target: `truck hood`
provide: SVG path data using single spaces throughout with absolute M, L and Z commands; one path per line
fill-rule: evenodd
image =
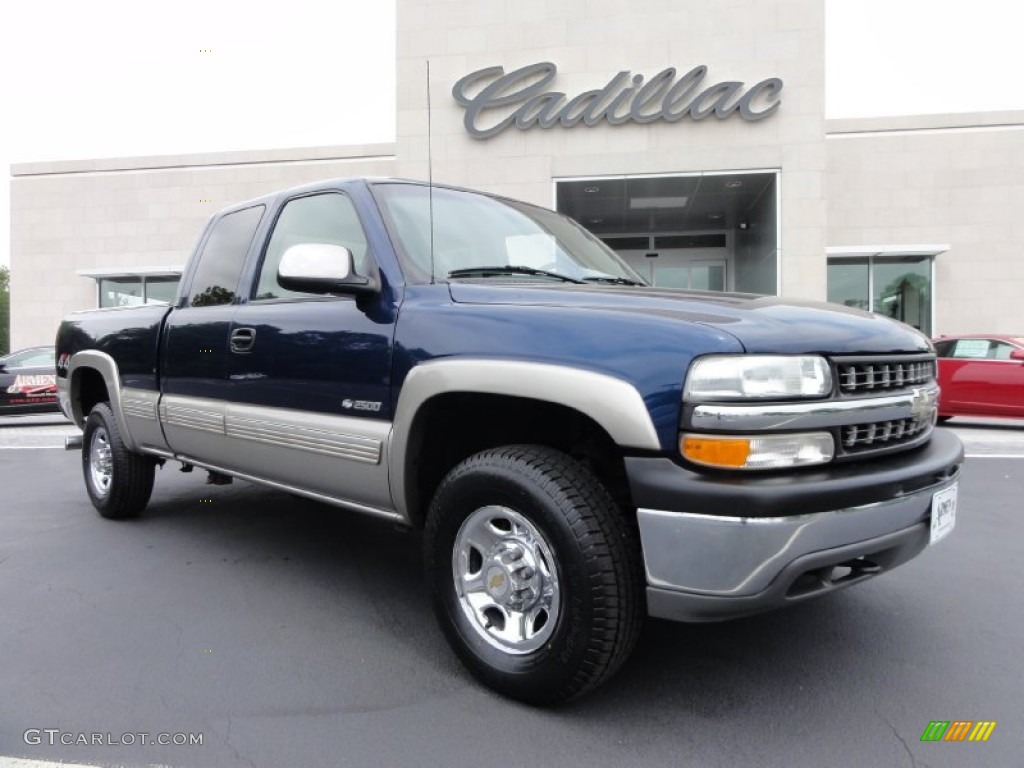
M 457 303 L 549 307 L 652 316 L 709 326 L 732 335 L 751 353 L 778 354 L 812 353 L 833 354 L 872 354 L 923 352 L 931 350 L 929 339 L 914 328 L 882 316 L 838 305 L 757 295 L 682 291 L 651 287 L 561 284 L 499 284 L 466 281 L 449 283 L 451 299 Z

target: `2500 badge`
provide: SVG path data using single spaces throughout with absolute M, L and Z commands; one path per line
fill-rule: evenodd
M 349 410 L 354 410 L 374 412 L 380 412 L 383 403 L 376 401 L 344 399 L 341 404 L 342 408 Z

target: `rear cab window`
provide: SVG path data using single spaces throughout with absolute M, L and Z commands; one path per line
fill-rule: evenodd
M 198 264 L 192 277 L 186 306 L 199 307 L 229 304 L 234 301 L 239 280 L 252 241 L 266 207 L 259 205 L 225 214 L 214 225 L 199 256 Z

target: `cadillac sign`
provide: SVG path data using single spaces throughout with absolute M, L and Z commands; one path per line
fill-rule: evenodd
M 710 84 L 704 82 L 707 66 L 697 66 L 677 78 L 676 68 L 666 68 L 646 81 L 643 75 L 620 71 L 603 88 L 585 91 L 571 98 L 564 93 L 547 89 L 557 75 L 556 64 L 542 61 L 507 73 L 499 65 L 470 73 L 456 82 L 452 91 L 454 99 L 465 108 L 464 125 L 470 136 L 479 139 L 489 138 L 512 126 L 525 130 L 535 126 L 550 128 L 555 126 L 572 127 L 581 123 L 592 126 L 604 121 L 616 126 L 625 123 L 675 122 L 688 117 L 696 121 L 712 115 L 723 120 L 736 112 L 746 121 L 765 119 L 779 108 L 783 81 L 778 78 L 767 78 L 746 89 L 742 81 L 726 81 Z

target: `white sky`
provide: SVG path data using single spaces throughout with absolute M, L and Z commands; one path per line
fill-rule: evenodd
M 167 4 L 143 0 L 23 0 L 3 3 L 0 13 L 0 166 L 29 161 L 383 142 L 394 141 L 394 99 L 395 13 L 393 0 L 251 0 L 247 4 L 217 0 L 178 0 Z M 827 117 L 1024 109 L 1024 3 L 1009 0 L 826 0 Z M 0 187 L 0 264 L 9 264 L 9 181 Z

